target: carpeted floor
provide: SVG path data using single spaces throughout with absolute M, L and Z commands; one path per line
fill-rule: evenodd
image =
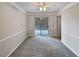
M 11 57 L 76 57 L 76 55 L 74 54 L 66 47 L 59 41 L 57 39 L 46 36 L 38 36 L 34 37 L 30 37 L 23 42 L 10 56 Z

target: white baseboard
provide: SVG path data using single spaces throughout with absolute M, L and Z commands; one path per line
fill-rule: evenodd
M 9 57 L 16 49 L 27 37 L 25 37 L 24 40 L 22 40 L 11 52 L 5 57 Z
M 72 49 L 63 41 L 61 41 L 65 46 L 77 56 L 79 57 L 79 55 Z
M 2 47 L 2 48 L 0 48 L 0 52 L 2 52 L 2 53 L 0 53 L 0 55 L 1 57 L 7 57 L 10 56 L 15 50 L 27 37 L 26 33 L 25 32 L 27 32 L 25 30 L 15 33 L 7 37 L 6 37 L 0 40 L 0 44 L 1 44 L 0 47 Z M 16 43 L 15 44 L 13 43 L 14 45 L 10 45 L 11 43 L 16 41 Z M 22 36 L 22 41 L 21 38 L 18 38 L 19 36 Z M 9 48 L 10 50 L 7 51 L 7 48 Z M 12 48 L 11 46 L 13 46 Z M 21 35 L 22 34 L 22 35 Z M 18 38 L 18 39 L 17 38 Z M 14 39 L 15 39 L 15 40 Z M 16 39 L 17 39 L 17 40 Z M 20 40 L 19 40 L 20 39 Z M 3 50 L 2 49 L 3 49 Z

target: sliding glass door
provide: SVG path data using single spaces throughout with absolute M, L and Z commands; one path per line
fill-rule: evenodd
M 35 20 L 35 35 L 45 36 L 48 35 L 48 17 L 36 17 Z

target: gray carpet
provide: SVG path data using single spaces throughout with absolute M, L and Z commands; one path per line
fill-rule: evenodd
M 35 37 L 30 37 L 23 42 L 10 56 L 11 57 L 76 57 L 76 55 L 74 54 L 66 47 L 59 41 L 57 39 L 46 36 L 39 36 Z

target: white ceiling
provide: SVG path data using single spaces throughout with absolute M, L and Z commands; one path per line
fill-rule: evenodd
M 15 3 L 26 11 L 29 12 L 40 12 L 39 8 L 36 6 L 38 6 L 38 2 L 17 2 Z M 65 7 L 65 6 L 69 4 L 69 2 L 46 2 L 48 6 L 47 10 L 45 11 L 47 12 L 51 12 L 58 11 Z

